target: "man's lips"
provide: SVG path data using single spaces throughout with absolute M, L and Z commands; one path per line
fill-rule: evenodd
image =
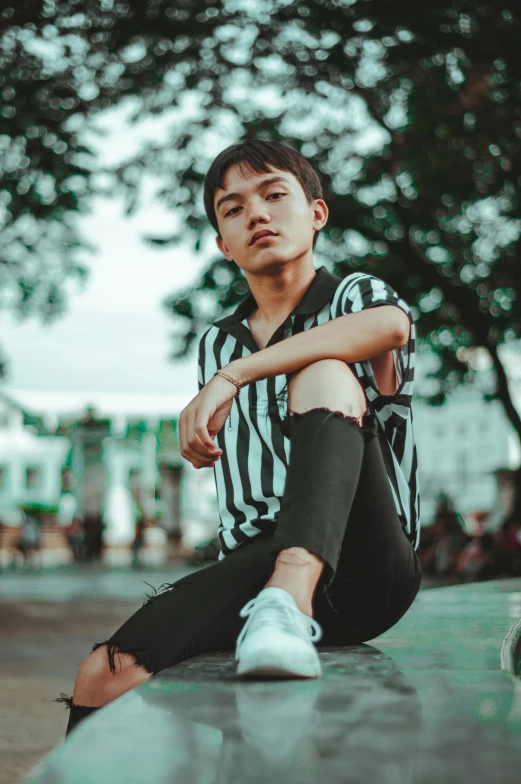
M 263 232 L 259 232 L 253 235 L 253 237 L 250 243 L 250 245 L 256 244 L 260 240 L 277 236 L 274 232 L 270 232 L 264 231 Z

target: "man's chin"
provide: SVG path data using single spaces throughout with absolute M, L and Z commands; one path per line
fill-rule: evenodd
M 261 272 L 272 273 L 279 270 L 292 261 L 294 259 L 282 257 L 280 254 L 273 253 L 271 254 L 266 254 L 261 257 L 253 258 L 249 258 L 237 264 L 246 272 L 250 272 L 253 274 L 257 274 Z
M 282 268 L 287 265 L 303 262 L 306 255 L 303 251 L 296 249 L 292 251 L 290 250 L 282 253 L 274 248 L 265 248 L 262 253 L 251 254 L 239 260 L 235 260 L 239 267 L 246 272 L 257 273 L 264 271 L 268 272 Z

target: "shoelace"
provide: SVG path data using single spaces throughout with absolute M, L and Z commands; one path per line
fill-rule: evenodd
M 301 611 L 296 607 L 292 607 L 290 604 L 268 596 L 263 597 L 256 597 L 248 602 L 239 613 L 240 617 L 247 617 L 247 620 L 237 639 L 236 650 L 236 657 L 243 641 L 254 619 L 257 620 L 257 611 L 262 610 L 262 621 L 267 623 L 271 622 L 282 628 L 286 628 L 288 619 L 293 628 L 295 625 L 295 615 L 301 616 L 309 627 L 310 635 L 310 641 L 315 642 L 321 639 L 322 635 L 322 630 L 320 624 L 314 619 Z

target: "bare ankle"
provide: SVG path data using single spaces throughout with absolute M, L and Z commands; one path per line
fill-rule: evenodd
M 312 606 L 312 597 L 324 567 L 324 562 L 318 557 L 301 547 L 292 547 L 281 551 L 278 556 L 273 573 L 265 587 L 278 587 L 287 591 L 294 599 L 300 610 L 311 617 L 313 613 Z
M 282 550 L 278 553 L 276 565 L 283 563 L 293 565 L 297 565 L 315 564 L 319 565 L 323 562 L 319 557 L 300 546 L 292 546 Z

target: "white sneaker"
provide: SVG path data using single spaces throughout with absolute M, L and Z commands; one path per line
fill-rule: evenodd
M 317 678 L 323 673 L 317 650 L 313 644 L 322 638 L 322 630 L 318 622 L 300 610 L 292 596 L 286 590 L 276 587 L 269 587 L 262 590 L 257 597 L 248 602 L 239 613 L 241 617 L 249 616 L 237 640 L 235 659 L 239 662 L 237 672 L 238 676 L 281 678 Z

